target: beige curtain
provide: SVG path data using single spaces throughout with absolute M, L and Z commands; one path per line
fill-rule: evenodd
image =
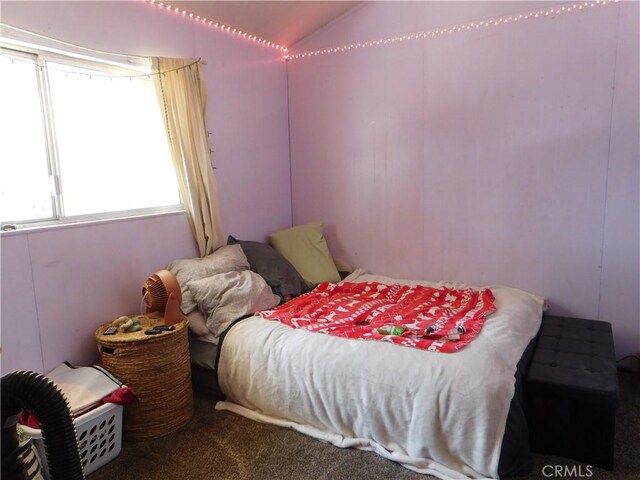
M 224 243 L 224 237 L 219 206 L 218 186 L 211 163 L 206 117 L 207 113 L 207 94 L 205 81 L 200 69 L 200 62 L 192 59 L 156 58 L 152 60 L 154 73 L 153 77 L 163 116 L 178 179 L 181 196 L 201 257 L 209 254 Z

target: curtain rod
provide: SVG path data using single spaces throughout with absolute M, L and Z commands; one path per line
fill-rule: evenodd
M 75 44 L 50 37 L 4 23 L 0 22 L 1 27 L 10 29 L 36 37 L 59 43 L 60 44 L 79 49 L 87 51 L 104 55 L 108 55 L 120 57 L 125 58 L 135 58 L 147 61 L 149 57 L 145 57 L 136 55 L 131 55 L 109 52 L 102 50 L 94 49 Z

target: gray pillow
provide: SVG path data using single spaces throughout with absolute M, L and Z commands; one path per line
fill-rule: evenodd
M 213 275 L 235 271 L 249 270 L 249 265 L 248 261 L 239 244 L 221 247 L 208 256 L 201 258 L 197 258 L 174 260 L 167 266 L 167 270 L 171 271 L 176 277 L 182 291 L 182 298 L 181 311 L 186 315 L 193 311 L 197 306 L 192 294 L 187 286 L 189 282 L 212 276 Z
M 214 336 L 218 336 L 234 321 L 244 316 L 258 311 L 272 308 L 280 303 L 280 297 L 273 294 L 270 287 L 261 276 L 249 270 L 244 271 L 224 273 L 189 282 L 188 289 L 192 293 L 200 311 L 204 314 L 208 328 Z
M 276 250 L 268 244 L 259 242 L 239 240 L 229 235 L 227 243 L 229 245 L 239 244 L 248 260 L 251 270 L 264 278 L 268 285 L 272 288 L 273 292 L 284 300 L 288 300 L 308 291 L 306 283 L 295 267 Z

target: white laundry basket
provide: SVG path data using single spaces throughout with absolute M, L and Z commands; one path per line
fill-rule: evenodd
M 105 464 L 117 457 L 121 449 L 122 433 L 122 418 L 123 406 L 107 403 L 96 408 L 74 419 L 81 462 L 85 475 L 92 473 Z M 19 424 L 19 431 L 27 437 L 32 439 L 41 459 L 44 476 L 47 480 L 50 479 L 41 430 L 32 428 Z

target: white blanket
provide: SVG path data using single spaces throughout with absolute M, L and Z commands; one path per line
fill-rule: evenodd
M 122 383 L 99 365 L 75 367 L 66 362 L 47 373 L 46 377 L 50 380 L 55 383 L 65 396 L 67 400 L 72 415 L 78 416 L 84 412 L 93 408 L 100 403 L 101 399 L 110 395 L 122 387 Z
M 218 372 L 221 390 L 227 395 L 227 401 L 217 403 L 216 409 L 229 410 L 258 421 L 285 426 L 338 446 L 372 450 L 415 471 L 444 478 L 497 478 L 500 453 L 507 415 L 514 392 L 516 366 L 526 347 L 539 328 L 542 313 L 543 299 L 517 289 L 501 286 L 492 286 L 497 311 L 487 319 L 481 333 L 464 349 L 452 354 L 437 353 L 381 342 L 345 339 L 288 327 L 277 322 L 255 317 L 240 322 L 229 331 L 223 343 Z M 442 283 L 401 281 L 367 274 L 358 270 L 345 281 L 371 281 L 438 286 Z

